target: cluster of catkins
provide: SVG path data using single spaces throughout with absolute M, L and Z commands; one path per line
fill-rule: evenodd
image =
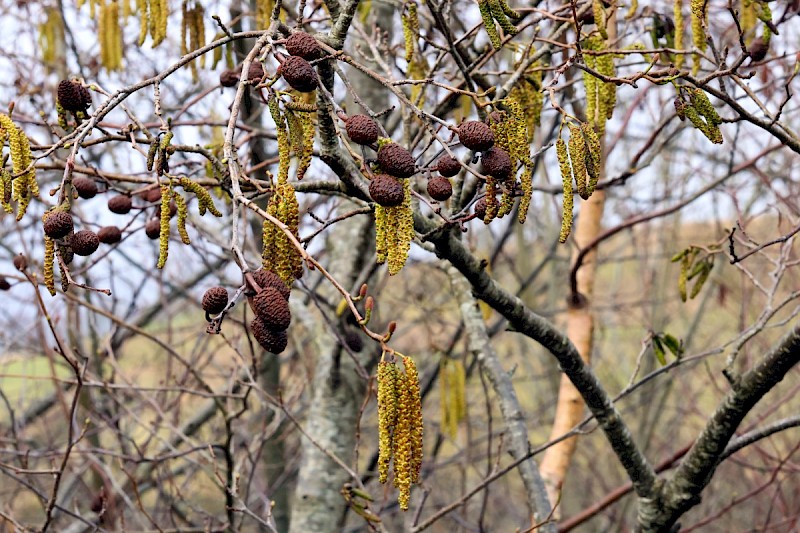
M 256 316 L 250 324 L 251 332 L 259 344 L 267 351 L 277 354 L 285 350 L 288 341 L 287 330 L 291 322 L 291 314 L 288 302 L 290 294 L 290 288 L 276 273 L 263 268 L 253 273 L 252 277 L 255 283 L 251 288 L 252 295 L 248 296 L 248 303 Z M 206 290 L 202 300 L 202 307 L 208 315 L 218 315 L 227 309 L 229 303 L 227 290 L 223 287 L 217 286 Z
M 394 467 L 394 485 L 399 491 L 398 502 L 401 510 L 408 510 L 411 484 L 418 483 L 423 456 L 423 424 L 419 378 L 415 362 L 409 357 L 396 352 L 392 354 L 385 354 L 379 364 L 377 372 L 378 390 L 379 444 L 379 482 L 384 483 L 388 481 L 390 465 Z

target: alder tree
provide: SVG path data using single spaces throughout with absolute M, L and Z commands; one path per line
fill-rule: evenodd
M 0 518 L 7 531 L 567 531 L 795 531 L 800 517 L 796 474 L 800 343 L 797 235 L 800 229 L 797 75 L 800 2 L 749 0 L 477 0 L 358 0 L 217 2 L 209 0 L 20 0 L 0 5 L 0 108 L 3 324 L 0 381 Z

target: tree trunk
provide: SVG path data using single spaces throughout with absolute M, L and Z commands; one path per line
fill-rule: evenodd
M 509 452 L 515 460 L 527 455 L 530 448 L 525 418 L 509 374 L 503 367 L 491 343 L 482 314 L 472 293 L 472 287 L 463 275 L 454 267 L 449 265 L 447 272 L 459 304 L 468 339 L 470 352 L 475 353 L 482 372 L 486 375 L 500 403 L 500 409 L 507 428 Z M 552 508 L 535 460 L 531 458 L 520 463 L 518 469 L 526 491 L 531 525 L 542 524 L 537 530 L 541 533 L 555 533 L 555 523 L 545 523 Z
M 586 362 L 590 363 L 593 344 L 593 335 L 594 321 L 589 303 L 593 295 L 596 267 L 596 254 L 593 250 L 585 259 L 577 277 L 578 291 L 585 299 L 570 305 L 567 314 L 567 335 Z M 571 437 L 547 449 L 541 462 L 541 472 L 547 485 L 550 501 L 556 502 L 577 444 L 577 437 Z M 550 439 L 556 438 L 568 432 L 583 419 L 585 407 L 580 394 L 565 375 L 561 375 L 557 407 Z M 596 191 L 588 200 L 582 203 L 580 215 L 577 220 L 574 236 L 578 249 L 590 242 L 600 233 L 602 226 L 601 222 L 605 201 L 604 191 Z M 559 516 L 558 508 L 555 515 Z
M 309 438 L 302 437 L 302 458 L 291 514 L 291 523 L 289 531 L 299 533 L 332 533 L 339 530 L 339 519 L 343 514 L 345 502 L 339 490 L 350 480 L 348 473 L 319 448 L 324 449 L 348 464 L 352 463 L 355 446 L 357 418 L 366 392 L 366 384 L 356 371 L 355 363 L 325 326 L 317 321 L 316 344 L 319 348 L 311 390 L 312 399 L 304 428 Z M 371 245 L 372 239 L 371 222 L 366 216 L 342 222 L 336 225 L 329 238 L 331 264 L 328 269 L 346 287 L 351 287 L 359 273 L 364 260 L 372 257 Z M 322 285 L 322 292 L 333 302 L 340 300 L 327 285 Z

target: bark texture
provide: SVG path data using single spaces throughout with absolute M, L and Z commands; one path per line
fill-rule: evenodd
M 343 514 L 345 502 L 340 493 L 342 486 L 350 480 L 349 474 L 319 448 L 323 448 L 348 464 L 352 462 L 355 446 L 355 435 L 358 413 L 366 391 L 366 384 L 357 374 L 354 360 L 344 352 L 338 341 L 327 329 L 318 325 L 315 345 L 319 346 L 313 380 L 310 407 L 304 428 L 309 437 L 302 440 L 302 459 L 291 514 L 290 531 L 300 533 L 322 533 L 339 531 L 339 517 Z M 362 217 L 335 225 L 328 240 L 331 259 L 330 272 L 348 288 L 353 284 L 365 257 L 371 257 L 369 246 L 372 238 L 369 219 Z M 324 283 L 322 291 L 331 301 L 338 301 L 334 292 Z
M 733 388 L 718 407 L 686 456 L 670 480 L 662 484 L 655 498 L 641 498 L 639 504 L 639 530 L 644 533 L 671 532 L 679 517 L 701 501 L 700 494 L 709 483 L 718 465 L 725 456 L 726 449 L 737 428 L 748 413 L 800 360 L 800 322 L 785 337 L 750 370 L 736 381 Z
M 452 230 L 435 231 L 431 220 L 415 215 L 415 227 L 418 232 L 429 235 L 429 239 L 435 246 L 437 255 L 447 260 L 465 276 L 472 286 L 474 294 L 488 304 L 506 318 L 516 331 L 540 343 L 557 359 L 562 370 L 577 388 L 605 434 L 610 445 L 632 481 L 637 494 L 644 497 L 652 496 L 656 478 L 655 472 L 636 444 L 629 429 L 594 373 L 583 361 L 569 338 L 545 318 L 533 312 L 517 297 L 500 287 L 485 271 L 482 265 L 461 243 Z
M 476 356 L 482 371 L 487 377 L 500 403 L 500 409 L 507 428 L 509 452 L 515 460 L 527 455 L 530 448 L 524 415 L 510 377 L 503 367 L 491 344 L 484 320 L 468 281 L 453 267 L 449 266 L 447 270 L 453 290 L 457 298 L 468 337 L 469 348 Z M 551 509 L 544 483 L 534 458 L 520 462 L 518 470 L 524 484 L 531 518 L 531 525 L 542 524 L 537 530 L 542 533 L 556 533 L 555 523 L 543 523 L 549 517 Z

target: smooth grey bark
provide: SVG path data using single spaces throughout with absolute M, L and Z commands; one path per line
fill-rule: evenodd
M 350 480 L 350 475 L 319 448 L 322 447 L 348 464 L 352 462 L 355 446 L 357 418 L 366 390 L 366 384 L 356 371 L 355 361 L 343 349 L 336 337 L 326 330 L 324 324 L 317 324 L 317 344 L 320 348 L 312 383 L 311 402 L 304 428 L 310 438 L 302 437 L 302 460 L 291 510 L 290 532 L 302 533 L 313 532 L 318 533 L 335 532 L 339 530 L 338 518 L 343 514 L 345 502 L 340 492 L 342 486 Z M 338 223 L 329 234 L 329 271 L 346 287 L 352 287 L 365 257 L 370 257 L 371 223 L 365 216 Z M 339 301 L 335 292 L 325 284 L 320 289 L 332 301 Z
M 501 413 L 506 424 L 509 437 L 508 443 L 511 456 L 515 459 L 525 457 L 530 451 L 528 432 L 523 413 L 509 374 L 504 370 L 497 354 L 491 344 L 485 322 L 472 293 L 470 283 L 453 267 L 448 265 L 447 272 L 458 302 L 468 339 L 469 350 L 475 354 L 482 371 L 487 377 L 499 401 Z M 555 522 L 542 523 L 551 515 L 551 506 L 544 483 L 536 463 L 532 457 L 519 464 L 518 471 L 525 487 L 529 511 L 535 524 L 543 524 L 536 530 L 542 533 L 555 533 L 557 530 Z

